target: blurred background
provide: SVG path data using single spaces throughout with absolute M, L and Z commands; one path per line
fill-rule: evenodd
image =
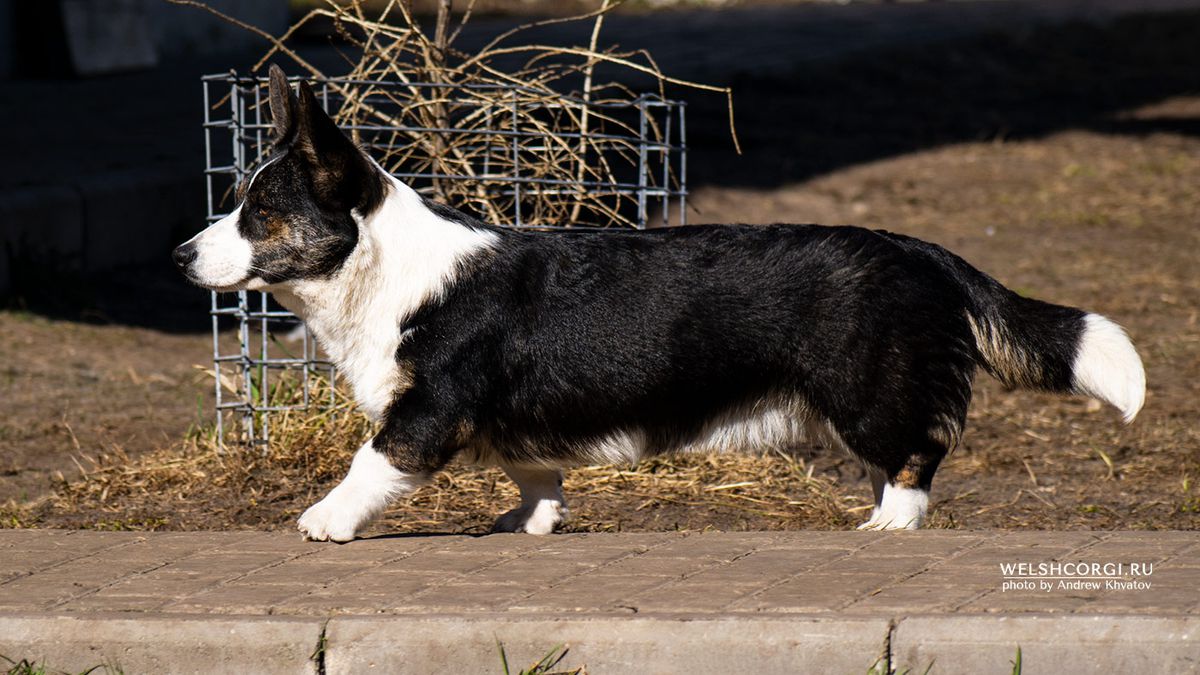
M 1083 401 L 1013 394 L 988 381 L 979 385 L 966 441 L 938 477 L 947 487 L 936 494 L 942 525 L 1058 527 L 1195 527 L 1200 510 L 1196 382 L 1200 378 L 1200 0 L 938 0 L 895 2 L 748 0 L 630 0 L 605 20 L 603 42 L 650 53 L 666 75 L 732 88 L 742 154 L 734 152 L 722 95 L 679 89 L 666 92 L 688 102 L 689 222 L 811 222 L 887 228 L 942 243 L 1019 292 L 1108 314 L 1128 327 L 1147 364 L 1151 392 L 1142 419 L 1127 429 Z M 51 517 L 25 509 L 93 471 L 100 456 L 135 463 L 212 422 L 208 293 L 185 285 L 169 264 L 169 250 L 204 227 L 205 199 L 200 75 L 248 69 L 268 50 L 268 41 L 196 7 L 155 0 L 0 0 L 0 369 L 0 496 L 14 523 L 181 527 L 196 522 L 127 515 Z M 728 528 L 839 526 L 838 522 L 781 516 L 770 522 L 736 510 L 692 516 L 665 503 L 622 516 L 611 502 L 577 510 L 583 522 L 622 519 L 632 529 L 702 526 L 706 519 Z M 594 10 L 598 0 L 485 0 L 455 45 L 467 51 L 521 22 Z M 313 0 L 210 0 L 210 6 L 276 36 L 317 3 Z M 290 41 L 299 55 L 332 76 L 353 56 L 327 23 L 313 22 Z M 817 452 L 803 458 L 843 506 L 866 503 L 860 471 L 847 459 Z M 525 39 L 547 44 L 587 44 L 590 22 L 539 27 Z M 284 526 L 291 502 L 229 521 L 239 525 Z M 422 0 L 413 9 L 425 17 L 437 3 Z M 291 74 L 303 74 L 288 59 L 276 59 Z M 452 522 L 472 527 L 470 513 Z

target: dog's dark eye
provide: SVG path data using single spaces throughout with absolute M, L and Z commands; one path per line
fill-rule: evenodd
M 256 216 L 260 219 L 266 220 L 270 216 L 270 212 L 267 208 L 259 207 L 256 211 Z

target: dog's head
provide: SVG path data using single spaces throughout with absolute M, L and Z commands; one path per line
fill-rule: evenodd
M 264 160 L 258 170 L 238 187 L 238 206 L 230 214 L 175 249 L 172 256 L 190 282 L 219 291 L 266 288 L 301 280 L 325 277 L 337 271 L 359 241 L 358 220 L 375 210 L 382 201 L 388 183 L 379 168 L 341 132 L 318 103 L 312 89 L 302 81 L 298 98 L 291 90 L 282 71 L 273 65 L 270 71 L 270 105 L 274 127 L 272 154 Z

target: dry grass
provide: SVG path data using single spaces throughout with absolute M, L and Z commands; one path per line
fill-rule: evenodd
M 289 529 L 300 512 L 323 495 L 344 475 L 353 453 L 371 431 L 369 423 L 339 391 L 332 409 L 283 414 L 274 420 L 271 441 L 262 451 L 220 451 L 213 429 L 197 430 L 174 446 L 131 460 L 118 449 L 95 457 L 80 457 L 78 480 L 59 479 L 52 494 L 30 504 L 4 506 L 3 516 L 6 526 L 152 530 L 252 528 Z M 867 505 L 866 496 L 814 473 L 805 462 L 780 452 L 766 455 L 691 456 L 648 461 L 633 467 L 595 466 L 569 471 L 565 486 L 572 509 L 571 531 L 707 529 L 840 529 L 852 525 Z M 486 532 L 496 516 L 519 503 L 517 490 L 500 471 L 454 464 L 389 512 L 376 527 L 391 532 Z

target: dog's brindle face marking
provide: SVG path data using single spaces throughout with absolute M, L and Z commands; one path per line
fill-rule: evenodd
M 289 150 L 266 166 L 247 188 L 237 223 L 238 235 L 250 243 L 252 252 L 251 265 L 253 274 L 268 287 L 285 282 L 326 276 L 336 271 L 353 249 L 358 239 L 358 228 L 349 210 L 331 209 L 319 203 L 311 190 L 306 188 L 312 183 L 305 163 L 295 151 Z
M 270 99 L 275 126 L 275 152 L 238 188 L 239 206 L 229 215 L 175 250 L 175 259 L 191 282 L 216 290 L 266 289 L 297 281 L 326 277 L 337 272 L 358 243 L 358 219 L 370 213 L 382 202 L 386 183 L 376 167 L 346 138 L 320 107 L 308 85 L 301 83 L 299 99 L 292 93 L 281 71 L 272 67 Z

